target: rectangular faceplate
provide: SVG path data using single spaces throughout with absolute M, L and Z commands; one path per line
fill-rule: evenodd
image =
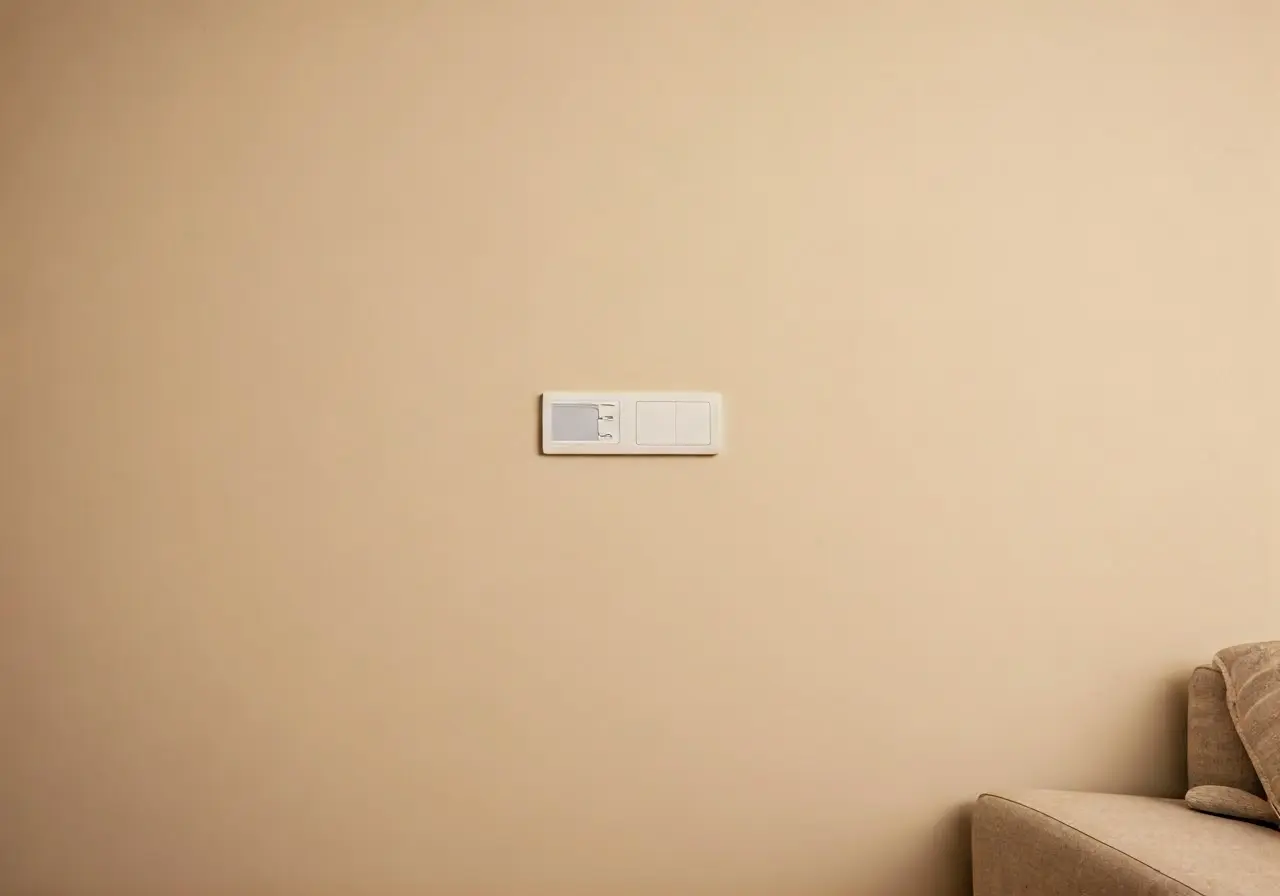
M 542 395 L 542 450 L 544 454 L 623 454 L 712 455 L 720 452 L 722 444 L 722 396 L 715 392 L 547 392 Z

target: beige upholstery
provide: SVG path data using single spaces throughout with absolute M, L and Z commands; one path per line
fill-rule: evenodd
M 1256 824 L 1194 812 L 1179 801 L 1144 797 L 1037 790 L 1029 793 L 983 795 L 977 803 L 973 824 L 974 896 L 1275 896 L 1280 893 L 1280 832 Z
M 974 896 L 1280 896 L 1280 831 L 1259 824 L 1192 811 L 1185 802 L 1144 797 L 1046 791 L 983 795 L 977 804 L 972 825 Z M 1228 711 L 1226 681 L 1217 667 L 1196 668 L 1189 685 L 1188 752 L 1189 801 L 1208 811 L 1265 816 L 1265 793 Z
M 1280 640 L 1235 646 L 1219 651 L 1215 656 L 1215 664 L 1223 674 L 1226 686 L 1227 704 L 1236 728 L 1273 808 L 1280 812 Z
M 1189 789 L 1185 797 L 1185 802 L 1189 807 L 1198 811 L 1273 825 L 1280 821 L 1275 811 L 1265 799 L 1235 788 L 1212 785 L 1202 785 Z
M 1194 669 L 1189 684 L 1188 723 L 1188 788 L 1210 785 L 1232 787 L 1265 799 L 1265 792 L 1237 732 L 1227 707 L 1226 684 L 1221 672 L 1215 666 L 1206 665 Z

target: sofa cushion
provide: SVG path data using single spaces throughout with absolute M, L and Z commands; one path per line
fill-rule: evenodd
M 1219 651 L 1215 656 L 1215 664 L 1222 672 L 1226 683 L 1227 703 L 1237 730 L 1273 808 L 1280 813 L 1280 640 L 1235 646 Z
M 1222 674 L 1214 665 L 1202 665 L 1193 671 L 1189 684 L 1188 719 L 1188 788 L 1210 785 L 1229 787 L 1264 798 L 1266 794 L 1237 732 L 1227 704 L 1226 684 Z
M 1184 800 L 1189 807 L 1202 812 L 1274 825 L 1280 821 L 1271 805 L 1263 798 L 1235 788 L 1213 785 L 1203 785 L 1189 789 Z
M 975 807 L 973 828 L 974 896 L 1078 896 L 1085 893 L 1113 896 L 1274 896 L 1280 892 L 1280 832 L 1250 823 L 1193 812 L 1180 801 L 1144 797 L 1052 791 L 984 794 Z

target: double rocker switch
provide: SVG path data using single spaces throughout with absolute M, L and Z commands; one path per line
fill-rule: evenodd
M 610 395 L 594 395 L 587 393 L 546 393 L 543 397 L 543 453 L 686 454 L 714 454 L 719 452 L 721 401 L 719 393 L 625 393 Z

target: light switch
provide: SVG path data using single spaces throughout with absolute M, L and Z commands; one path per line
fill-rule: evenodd
M 676 437 L 675 444 L 683 446 L 703 446 L 711 444 L 711 407 L 709 402 L 681 401 L 676 403 L 675 426 Z
M 660 446 L 671 446 L 677 444 L 677 402 L 669 401 L 637 401 L 636 406 L 636 441 L 637 445 Z
M 632 455 L 716 455 L 723 449 L 723 400 L 720 393 L 692 391 L 602 391 L 545 392 L 542 396 L 542 449 L 544 454 Z

